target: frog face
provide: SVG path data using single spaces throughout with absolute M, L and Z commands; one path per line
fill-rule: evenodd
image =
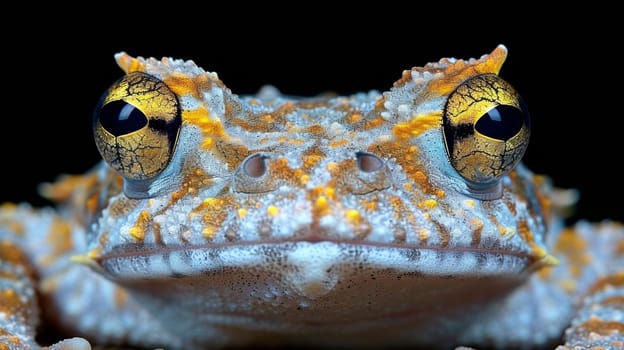
M 445 59 L 406 71 L 390 90 L 381 94 L 374 91 L 343 97 L 295 98 L 281 95 L 274 87 L 266 87 L 256 96 L 236 96 L 214 74 L 206 72 L 191 61 L 133 58 L 122 52 L 115 57 L 126 74 L 106 91 L 96 109 L 93 121 L 96 143 L 105 161 L 124 178 L 124 192 L 112 198 L 95 227 L 94 256 L 110 262 L 109 256 L 147 255 L 160 257 L 176 249 L 203 251 L 218 247 L 278 246 L 283 243 L 328 242 L 376 250 L 394 247 L 405 256 L 418 252 L 424 257 L 416 269 L 423 273 L 437 273 L 465 265 L 466 271 L 476 269 L 479 264 L 492 273 L 515 272 L 551 261 L 543 246 L 545 198 L 540 193 L 548 186 L 519 164 L 529 141 L 530 123 L 527 109 L 519 94 L 497 74 L 508 52 L 500 45 L 490 54 L 469 61 Z M 439 263 L 434 256 L 452 254 L 458 258 Z M 403 268 L 414 269 L 413 260 L 405 259 Z M 190 266 L 204 267 L 191 259 L 182 264 Z

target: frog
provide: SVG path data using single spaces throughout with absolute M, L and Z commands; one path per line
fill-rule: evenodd
M 312 348 L 537 348 L 578 349 L 585 348 L 618 349 L 624 347 L 624 225 L 614 221 L 565 223 L 564 214 L 575 201 L 574 191 L 557 188 L 548 176 L 534 173 L 521 162 L 531 135 L 531 121 L 526 101 L 499 73 L 507 57 L 508 47 L 499 44 L 491 53 L 472 59 L 445 58 L 406 70 L 388 90 L 304 97 L 284 95 L 275 86 L 266 85 L 255 95 L 235 95 L 215 73 L 206 71 L 191 60 L 134 57 L 122 51 L 114 58 L 125 74 L 103 93 L 92 116 L 94 140 L 103 160 L 82 175 L 61 175 L 55 182 L 41 184 L 40 193 L 56 205 L 36 208 L 27 203 L 5 203 L 0 206 L 0 349 L 90 349 L 92 345 L 140 348 L 201 349 L 302 346 Z

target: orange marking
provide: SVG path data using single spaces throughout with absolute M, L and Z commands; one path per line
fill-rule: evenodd
M 41 258 L 41 264 L 46 265 L 53 263 L 56 260 L 73 249 L 73 243 L 71 235 L 72 231 L 71 225 L 67 222 L 59 218 L 55 218 L 49 229 L 46 241 L 51 250 L 49 254 Z
M 196 109 L 192 110 L 185 110 L 182 115 L 183 121 L 188 122 L 197 126 L 201 129 L 203 134 L 206 136 L 219 137 L 223 137 L 228 136 L 220 120 L 211 118 L 208 111 L 204 106 L 201 106 Z
M 424 114 L 418 115 L 412 118 L 409 122 L 396 124 L 393 128 L 393 133 L 396 138 L 403 141 L 409 140 L 410 138 L 419 136 L 419 135 L 428 130 L 435 127 L 439 127 L 441 124 L 441 120 L 442 114 L 439 112 L 435 112 L 430 114 Z
M 609 287 L 615 287 L 624 286 L 624 272 L 620 272 L 615 274 L 604 277 L 595 282 L 593 286 L 588 290 L 586 294 L 589 295 L 594 294 L 605 289 Z
M 377 198 L 376 196 L 370 200 L 363 200 L 362 203 L 363 206 L 367 211 L 372 212 L 377 210 L 378 209 L 378 205 Z
M 418 202 L 418 206 L 421 208 L 430 209 L 436 208 L 438 204 L 436 200 L 434 199 L 427 199 L 419 203 Z
M 260 120 L 261 120 L 266 123 L 272 123 L 276 120 L 275 119 L 271 114 L 266 114 L 262 116 L 261 115 Z
M 423 228 L 418 230 L 418 235 L 419 239 L 422 243 L 426 243 L 430 235 L 430 234 L 429 230 Z
M 179 190 L 171 193 L 171 197 L 167 206 L 168 208 L 176 203 L 182 198 L 191 193 L 193 193 L 200 189 L 210 185 L 212 181 L 211 177 L 200 168 L 196 168 L 193 170 L 188 172 L 184 178 L 182 182 Z M 202 209 L 200 203 L 200 207 L 194 209 L 194 211 Z
M 440 246 L 442 247 L 446 247 L 450 243 L 451 237 L 450 233 L 447 228 L 438 222 L 434 220 L 430 220 L 436 227 L 437 230 L 439 235 L 440 241 Z
M 0 261 L 3 261 L 13 265 L 19 265 L 23 267 L 28 275 L 29 276 L 34 276 L 35 273 L 29 262 L 27 257 L 22 251 L 19 247 L 12 242 L 8 241 L 0 241 Z M 2 271 L 5 277 L 17 277 L 7 271 Z
M 364 127 L 365 130 L 369 130 L 377 127 L 387 122 L 387 121 L 380 116 L 377 116 L 376 118 L 370 121 L 366 121 Z
M 124 289 L 120 288 L 115 288 L 114 295 L 114 303 L 117 308 L 122 308 L 126 305 L 128 298 L 127 292 Z
M 26 309 L 24 308 L 24 304 L 21 299 L 19 295 L 12 289 L 5 289 L 0 291 L 0 313 L 4 313 L 8 315 L 13 315 L 19 313 L 25 313 Z
M 583 329 L 589 333 L 595 333 L 604 336 L 608 336 L 613 334 L 617 332 L 624 333 L 624 324 L 619 322 L 609 321 L 604 321 L 596 317 L 591 317 L 589 320 L 579 325 L 578 327 Z
M 393 86 L 396 87 L 400 87 L 406 84 L 407 82 L 412 81 L 411 70 L 403 70 L 402 75 L 401 73 L 401 78 L 395 82 L 394 82 Z
M 11 334 L 2 329 L 0 329 L 0 338 L 4 338 L 4 339 L 0 341 L 6 341 L 11 344 L 9 344 L 2 342 L 0 342 L 0 350 L 9 350 L 13 349 L 18 346 L 22 345 L 21 341 L 18 337 Z
M 405 212 L 405 207 L 401 198 L 396 196 L 391 196 L 388 200 L 393 209 L 393 216 L 397 219 L 401 217 L 403 212 Z
M 474 218 L 470 219 L 470 225 L 473 230 L 472 232 L 471 245 L 472 246 L 478 246 L 480 242 L 481 238 L 481 236 L 484 225 L 483 221 L 477 218 Z
M 317 197 L 317 198 L 314 204 L 313 212 L 315 216 L 323 216 L 329 214 L 330 210 L 330 208 L 326 197 L 321 195 L 321 196 Z
M 624 253 L 624 240 L 622 240 L 617 243 L 617 244 L 615 252 L 618 255 L 623 255 Z
M 347 118 L 348 122 L 351 123 L 356 123 L 362 120 L 363 119 L 363 115 L 360 113 L 351 113 L 353 114 L 349 114 L 349 115 Z
M 320 134 L 324 133 L 325 129 L 320 125 L 316 124 L 308 127 L 307 130 L 309 133 L 316 134 Z
M 532 233 L 526 220 L 518 220 L 516 228 L 520 236 L 526 241 L 530 248 L 532 253 L 532 258 L 536 260 L 535 263 L 534 268 L 540 268 L 546 266 L 552 266 L 558 264 L 558 260 L 554 257 L 548 254 L 546 250 L 535 242 L 533 233 Z
M 329 142 L 329 146 L 332 147 L 339 147 L 347 145 L 350 142 L 347 140 L 339 140 L 337 141 L 333 141 Z
M 318 147 L 312 147 L 308 149 L 307 149 L 303 155 L 302 154 L 303 165 L 304 169 L 309 169 L 315 166 L 322 160 L 325 158 L 325 154 L 320 151 Z
M 587 252 L 588 243 L 572 228 L 566 228 L 561 233 L 553 249 L 555 254 L 565 255 L 568 261 L 568 266 L 571 275 L 575 278 L 580 277 L 584 268 L 591 262 L 591 256 Z
M 412 179 L 414 181 L 418 184 L 422 191 L 427 194 L 430 193 L 435 193 L 435 190 L 432 185 L 428 180 L 427 176 L 421 171 L 420 170 L 416 170 L 416 171 L 408 173 Z
M 615 297 L 610 297 L 605 299 L 600 303 L 603 305 L 619 305 L 624 306 L 624 296 L 613 296 Z
M 129 229 L 129 233 L 131 237 L 132 237 L 137 241 L 143 241 L 150 222 L 151 220 L 151 216 L 149 212 L 143 209 L 138 215 L 136 223 Z
M 145 72 L 145 65 L 135 58 L 129 55 L 124 52 L 115 57 L 118 65 L 125 73 L 134 72 L 134 71 Z
M 210 89 L 213 84 L 207 75 L 199 75 L 191 78 L 186 74 L 178 72 L 173 72 L 162 81 L 178 96 L 190 95 L 199 100 L 203 99 L 202 92 Z
M 201 232 L 203 237 L 210 240 L 214 239 L 215 236 L 217 231 L 218 231 L 218 227 L 212 225 L 208 225 L 203 228 Z
M 502 65 L 506 59 L 507 51 L 500 47 L 498 47 L 482 60 L 480 59 L 471 64 L 463 60 L 459 60 L 454 63 L 449 65 L 444 71 L 442 77 L 431 81 L 428 85 L 428 89 L 432 94 L 442 96 L 450 93 L 460 84 L 468 78 L 480 74 L 491 73 L 498 74 Z M 424 71 L 431 70 L 421 68 L 417 71 Z

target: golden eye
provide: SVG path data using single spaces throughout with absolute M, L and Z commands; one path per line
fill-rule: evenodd
M 111 86 L 103 95 L 94 112 L 93 126 L 96 145 L 103 158 L 110 166 L 118 171 L 125 179 L 134 180 L 145 180 L 153 178 L 162 172 L 168 164 L 173 154 L 181 124 L 181 116 L 177 97 L 162 81 L 150 75 L 139 72 L 134 72 L 125 76 Z
M 526 107 L 521 97 L 512 86 L 494 74 L 483 74 L 471 78 L 459 85 L 448 98 L 443 115 L 443 131 L 447 152 L 450 162 L 455 169 L 466 181 L 471 191 L 481 199 L 491 199 L 501 196 L 497 192 L 500 187 L 500 179 L 511 171 L 520 161 L 528 145 L 530 130 L 530 118 Z

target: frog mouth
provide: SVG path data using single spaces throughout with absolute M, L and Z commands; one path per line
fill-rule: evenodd
M 389 244 L 323 240 L 300 240 L 298 241 L 264 242 L 251 242 L 219 245 L 164 247 L 155 245 L 150 249 L 143 245 L 137 246 L 130 244 L 117 247 L 93 261 L 110 277 L 116 279 L 175 277 L 193 276 L 231 269 L 245 268 L 267 271 L 307 271 L 308 275 L 320 275 L 322 271 L 334 269 L 343 270 L 369 268 L 414 274 L 438 276 L 495 276 L 515 274 L 520 275 L 554 263 L 550 255 L 538 259 L 528 251 L 511 251 L 500 248 L 458 247 L 430 247 Z

